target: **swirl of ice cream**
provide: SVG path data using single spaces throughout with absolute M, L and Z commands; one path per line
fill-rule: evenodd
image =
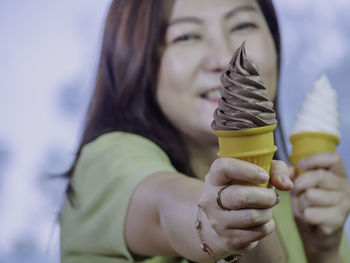
M 277 124 L 276 115 L 273 109 L 273 102 L 270 101 L 267 96 L 267 91 L 262 79 L 259 75 L 256 65 L 248 60 L 245 49 L 245 42 L 243 42 L 241 46 L 235 51 L 233 56 L 229 65 L 229 69 L 221 75 L 221 82 L 222 86 L 220 90 L 221 96 L 218 107 L 214 113 L 214 120 L 211 125 L 212 129 L 217 130 L 239 130 Z
M 304 103 L 298 115 L 297 121 L 295 122 L 294 127 L 292 134 L 295 134 L 303 132 L 322 132 L 334 135 L 340 138 L 339 123 L 339 116 L 338 109 L 337 96 L 336 92 L 332 87 L 326 75 L 322 75 L 320 79 L 314 85 L 314 89 L 308 94 Z

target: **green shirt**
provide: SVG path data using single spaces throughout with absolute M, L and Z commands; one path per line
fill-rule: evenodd
M 101 136 L 84 147 L 76 167 L 72 181 L 72 185 L 75 191 L 73 207 L 67 200 L 60 216 L 61 232 L 61 261 L 65 263 L 111 263 L 136 262 L 159 263 L 184 263 L 189 261 L 175 257 L 155 257 L 147 259 L 134 259 L 127 248 L 123 229 L 130 199 L 136 186 L 147 176 L 159 171 L 176 171 L 166 154 L 154 143 L 149 140 L 134 134 L 118 132 L 112 132 Z M 290 201 L 288 193 L 281 193 L 281 202 L 274 211 L 277 229 L 280 235 L 290 263 L 302 263 L 306 261 L 302 245 L 293 217 L 290 206 Z M 345 262 L 350 262 L 349 248 L 344 237 L 342 244 L 342 254 Z

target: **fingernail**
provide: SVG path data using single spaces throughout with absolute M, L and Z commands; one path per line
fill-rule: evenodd
M 276 198 L 276 204 L 275 204 L 276 206 L 279 202 L 280 204 L 280 196 L 276 191 L 276 196 L 277 200 Z
M 293 182 L 291 180 L 287 175 L 283 175 L 282 178 L 283 184 L 286 186 L 293 186 Z
M 301 161 L 298 165 L 300 168 L 305 169 L 306 166 L 304 161 Z
M 266 172 L 265 170 L 261 171 L 260 170 L 260 175 L 261 179 L 265 180 L 263 181 L 265 182 L 269 180 L 269 176 Z
M 289 166 L 288 169 L 288 171 L 290 175 L 294 174 L 295 170 L 295 168 L 291 166 Z

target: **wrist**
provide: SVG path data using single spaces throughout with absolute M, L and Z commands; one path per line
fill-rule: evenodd
M 309 262 L 320 262 L 318 263 L 327 262 L 331 262 L 333 263 L 342 262 L 339 250 L 342 234 L 342 229 L 340 229 L 330 235 L 326 235 L 317 228 L 306 226 L 302 223 L 296 218 L 298 229 L 303 243 L 305 254 Z
M 310 242 L 308 245 L 304 243 L 304 246 L 306 251 L 306 255 L 308 259 L 308 262 L 326 263 L 330 262 L 335 263 L 342 262 L 341 257 L 339 251 L 339 246 L 338 242 L 332 242 L 333 244 L 332 246 L 326 242 L 322 244 L 317 244 L 318 246 L 317 247 L 313 246 L 316 244 L 311 245 Z
M 215 261 L 205 252 L 201 248 L 201 242 L 199 238 L 195 223 L 197 218 L 198 208 L 197 203 L 200 198 L 203 191 L 203 182 L 195 179 L 182 176 L 178 176 L 164 182 L 159 188 L 158 193 L 163 197 L 158 199 L 158 210 L 160 227 L 164 232 L 172 247 L 176 254 L 195 262 L 211 263 Z M 209 240 L 213 237 L 208 235 L 207 231 L 202 231 L 205 235 L 205 240 Z M 208 230 L 206 226 L 204 230 Z
M 308 262 L 313 263 L 326 263 L 330 262 L 335 263 L 341 263 L 342 261 L 339 251 L 318 251 L 320 252 L 307 253 L 307 256 Z
M 203 218 L 202 215 L 203 211 L 201 206 L 198 202 L 197 213 L 197 215 L 195 223 L 195 227 L 197 231 L 198 237 L 199 237 L 201 250 L 207 254 L 213 261 L 213 262 L 222 263 L 237 263 L 240 257 L 241 256 L 230 253 L 229 254 L 231 255 L 221 258 L 217 258 L 217 256 L 214 252 L 208 245 L 204 239 L 203 236 L 202 222 Z

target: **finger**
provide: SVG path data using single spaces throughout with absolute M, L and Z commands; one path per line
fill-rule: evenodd
M 224 207 L 233 210 L 241 209 L 246 208 L 270 208 L 276 205 L 278 201 L 278 195 L 273 189 L 269 189 L 260 187 L 249 186 L 239 185 L 232 185 L 222 190 L 219 197 L 223 206 Z
M 300 195 L 299 202 L 299 209 L 302 211 L 307 208 L 310 207 L 322 207 L 335 206 L 341 203 L 345 196 L 342 192 L 325 190 L 321 189 L 309 188 L 304 193 Z
M 293 194 L 298 195 L 307 189 L 312 188 L 320 188 L 324 189 L 329 190 L 345 191 L 348 184 L 347 180 L 341 177 L 335 175 L 331 172 L 323 169 L 319 169 L 317 170 L 310 171 L 301 175 L 295 180 L 294 185 Z
M 294 166 L 290 165 L 288 165 L 289 177 L 291 180 L 294 180 L 296 176 L 296 168 L 295 170 Z
M 237 251 L 238 250 L 239 251 L 247 247 L 250 243 L 261 240 L 263 238 L 274 231 L 275 227 L 275 223 L 273 219 L 271 219 L 265 224 L 259 227 L 252 228 L 241 230 L 240 229 L 228 230 L 226 237 L 228 238 L 229 246 L 231 242 L 231 248 L 232 248 Z
M 321 168 L 325 169 L 329 169 L 330 168 L 338 162 L 339 162 L 339 155 L 335 153 L 317 153 L 319 154 L 315 154 L 311 155 L 304 159 L 299 163 L 299 167 L 305 170 L 317 169 Z
M 233 180 L 237 180 L 246 182 L 254 184 L 261 184 L 265 183 L 269 180 L 269 176 L 265 170 L 251 163 L 240 160 L 233 158 L 219 158 L 213 162 L 209 172 L 206 177 L 206 181 L 215 186 L 221 186 L 229 184 Z
M 291 197 L 291 202 L 293 214 L 296 218 L 302 218 L 302 214 L 301 210 L 299 206 L 299 198 L 295 195 L 292 194 Z
M 273 209 L 243 209 L 245 210 L 233 211 L 224 211 L 216 215 L 215 219 L 208 217 L 212 228 L 213 228 L 218 235 L 223 235 L 229 229 L 245 229 L 249 228 L 262 226 L 272 219 L 273 215 Z
M 302 216 L 303 220 L 308 223 L 311 224 L 319 226 L 319 227 L 326 226 L 334 231 L 339 229 L 342 228 L 345 222 L 346 217 L 343 213 L 338 207 L 322 208 L 317 208 L 311 207 L 305 209 Z
M 293 182 L 290 180 L 288 166 L 282 161 L 273 160 L 271 163 L 270 174 L 271 178 L 271 182 L 277 189 L 282 190 L 291 190 L 293 187 Z

